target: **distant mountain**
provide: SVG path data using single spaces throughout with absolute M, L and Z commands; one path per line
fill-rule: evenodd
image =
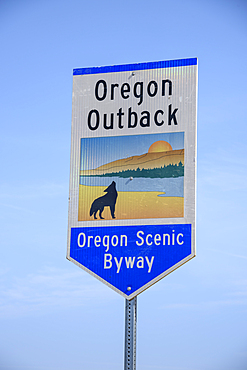
M 142 169 L 152 169 L 161 167 L 166 166 L 170 164 L 179 164 L 180 161 L 184 166 L 184 149 L 179 150 L 175 150 L 163 152 L 148 153 L 138 156 L 134 156 L 114 161 L 101 166 L 95 169 L 88 170 L 84 170 L 80 171 L 80 176 L 91 175 L 89 176 L 101 175 L 116 172 L 130 170 L 136 170 L 137 168 Z

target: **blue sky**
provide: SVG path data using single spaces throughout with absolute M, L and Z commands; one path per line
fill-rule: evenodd
M 123 368 L 124 329 L 124 299 L 116 293 L 65 259 L 66 253 L 68 209 L 70 145 L 72 98 L 72 74 L 74 68 L 198 57 L 199 65 L 198 118 L 197 244 L 197 257 L 178 269 L 138 297 L 137 370 L 244 370 L 247 366 L 247 262 L 246 239 L 246 158 L 247 114 L 246 109 L 247 5 L 244 0 L 170 1 L 165 0 L 116 2 L 112 0 L 87 2 L 83 0 L 59 1 L 2 0 L 0 5 L 1 143 L 0 215 L 1 219 L 0 300 L 1 339 L 0 352 L 0 369 L 13 370 L 115 370 Z

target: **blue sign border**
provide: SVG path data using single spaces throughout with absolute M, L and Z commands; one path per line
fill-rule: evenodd
M 73 69 L 73 75 L 84 75 L 91 74 L 108 73 L 119 72 L 132 71 L 165 68 L 180 67 L 184 66 L 197 65 L 197 58 L 189 58 L 187 59 L 182 59 L 163 61 L 154 62 L 140 63 L 133 64 L 117 65 L 107 66 L 83 68 Z

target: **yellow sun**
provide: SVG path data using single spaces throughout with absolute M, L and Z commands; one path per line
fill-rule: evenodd
M 168 142 L 164 141 L 157 141 L 153 143 L 150 147 L 148 151 L 148 153 L 161 152 L 169 151 L 173 150 L 171 145 Z

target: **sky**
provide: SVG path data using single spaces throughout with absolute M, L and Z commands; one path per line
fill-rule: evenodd
M 72 75 L 75 68 L 147 62 L 198 57 L 198 105 L 197 220 L 196 257 L 138 296 L 137 339 L 137 370 L 243 370 L 247 369 L 247 267 L 246 232 L 246 157 L 247 113 L 246 109 L 247 5 L 245 0 L 178 0 L 173 2 L 164 0 L 89 1 L 79 0 L 62 1 L 0 0 L 0 43 L 1 47 L 0 70 L 1 105 L 0 112 L 1 131 L 0 212 L 1 223 L 0 294 L 0 370 L 123 370 L 124 346 L 124 298 L 66 259 L 68 211 L 70 147 L 72 102 Z

